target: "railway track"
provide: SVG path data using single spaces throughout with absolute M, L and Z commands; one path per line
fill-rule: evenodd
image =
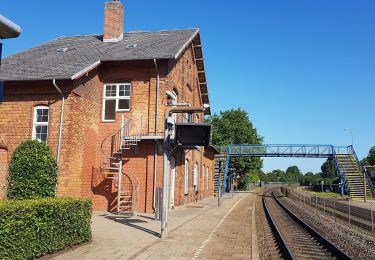
M 289 259 L 352 259 L 352 258 L 321 235 L 291 212 L 279 201 L 278 197 L 283 196 L 276 192 L 277 189 L 268 189 L 263 194 L 263 207 L 270 226 L 277 241 L 282 258 Z

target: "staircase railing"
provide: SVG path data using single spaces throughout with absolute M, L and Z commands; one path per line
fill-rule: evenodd
M 123 138 L 126 134 L 130 133 L 130 129 L 131 119 L 128 118 L 124 116 L 122 118 L 121 127 L 117 130 L 109 135 L 105 137 L 101 144 L 101 155 L 100 164 L 101 168 L 105 167 L 106 160 L 111 157 L 113 157 L 113 153 L 120 152 L 122 147 L 123 142 Z
M 366 180 L 366 184 L 368 184 L 370 188 L 372 195 L 374 198 L 375 188 L 371 180 L 370 176 L 368 176 L 364 167 L 360 162 L 357 156 L 353 146 L 351 145 L 347 147 L 350 149 L 352 155 L 355 160 L 356 163 L 359 168 L 360 172 L 365 176 Z
M 341 185 L 342 185 L 341 189 L 346 191 L 350 193 L 347 181 L 347 179 L 345 176 L 345 171 L 343 171 L 337 157 L 337 154 L 341 152 L 341 147 L 332 147 L 333 159 L 334 159 L 335 167 L 338 172 L 338 174 L 340 177 L 341 181 Z

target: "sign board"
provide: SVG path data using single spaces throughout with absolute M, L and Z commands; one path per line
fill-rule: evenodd
M 177 145 L 182 146 L 208 146 L 210 137 L 211 126 L 207 124 L 199 123 L 177 123 L 175 126 L 175 141 Z
M 322 179 L 321 184 L 322 185 L 324 185 L 324 181 Z

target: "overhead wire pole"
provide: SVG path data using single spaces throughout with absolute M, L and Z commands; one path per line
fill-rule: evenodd
M 198 107 L 173 107 L 167 109 L 165 113 L 164 120 L 164 132 L 163 155 L 163 172 L 162 193 L 162 197 L 161 220 L 161 232 L 160 234 L 162 239 L 166 238 L 168 234 L 168 198 L 169 176 L 168 171 L 170 151 L 169 152 L 170 138 L 168 122 L 168 119 L 172 114 L 177 113 L 184 113 L 191 112 L 189 113 L 204 112 L 206 108 Z

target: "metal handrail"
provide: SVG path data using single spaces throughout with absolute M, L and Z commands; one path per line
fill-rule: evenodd
M 345 171 L 342 171 L 338 160 L 337 157 L 336 149 L 333 149 L 333 157 L 335 165 L 336 170 L 338 171 L 338 175 L 339 175 L 342 182 L 341 184 L 342 186 L 343 191 L 344 189 L 345 188 L 349 193 L 350 195 L 350 190 L 348 188 L 347 178 L 345 176 Z
M 373 198 L 374 196 L 375 188 L 371 180 L 371 179 L 366 172 L 365 168 L 364 167 L 360 162 L 357 156 L 353 146 L 351 145 L 350 144 L 349 149 L 350 149 L 353 156 L 355 160 L 357 165 L 358 165 L 359 169 L 366 178 L 367 182 L 368 186 L 369 185 L 372 195 Z
M 334 146 L 330 145 L 296 144 L 240 144 L 236 145 L 228 145 L 228 154 L 232 156 L 246 156 L 271 157 L 311 157 L 328 158 L 332 158 Z
M 131 120 L 131 119 L 124 116 L 123 117 L 124 119 L 121 124 L 122 124 L 120 128 L 114 132 L 104 138 L 101 144 L 101 154 L 100 165 L 103 169 L 106 158 L 110 157 L 114 154 L 113 153 L 121 150 L 122 140 L 123 136 L 127 133 L 129 133 L 129 127 Z M 107 146 L 109 145 L 110 147 Z M 109 152 L 108 150 L 109 147 Z

